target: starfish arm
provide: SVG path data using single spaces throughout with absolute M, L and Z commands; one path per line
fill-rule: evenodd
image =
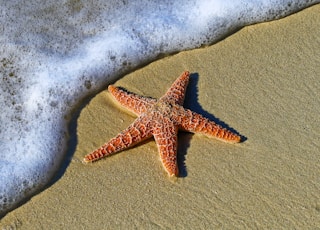
M 158 123 L 153 127 L 153 135 L 155 139 L 159 152 L 162 163 L 169 176 L 178 176 L 179 172 L 177 162 L 177 139 L 178 127 L 173 124 L 169 119 L 165 118 L 160 122 L 156 122 Z
M 156 99 L 141 96 L 127 91 L 118 87 L 112 86 L 114 85 L 108 85 L 108 90 L 119 103 L 131 111 L 138 115 L 140 115 L 145 112 L 154 104 L 156 103 Z
M 180 128 L 190 132 L 196 133 L 200 133 L 205 134 L 205 135 L 210 137 L 214 137 L 220 140 L 233 143 L 235 142 L 239 142 L 241 141 L 241 137 L 237 134 L 227 129 L 222 127 L 214 122 L 206 118 L 199 114 L 188 109 L 185 109 L 181 107 L 179 109 L 179 115 L 181 116 L 176 116 L 175 120 L 180 124 Z
M 176 103 L 180 105 L 183 105 L 186 90 L 187 86 L 188 86 L 190 73 L 188 71 L 184 71 L 180 76 L 171 86 L 164 96 L 160 98 L 160 100 L 167 101 L 171 103 Z
M 148 138 L 152 137 L 152 130 L 148 127 L 149 123 L 146 118 L 143 116 L 136 119 L 130 126 L 108 142 L 103 145 L 91 153 L 86 155 L 83 160 L 84 163 L 92 162 L 98 160 L 103 157 L 110 155 L 131 147 Z

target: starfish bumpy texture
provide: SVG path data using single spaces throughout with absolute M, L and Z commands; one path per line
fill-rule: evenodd
M 136 144 L 153 136 L 156 142 L 160 155 L 160 157 L 164 167 L 170 176 L 178 176 L 179 174 L 177 163 L 177 139 L 178 129 L 195 133 L 199 133 L 231 143 L 240 142 L 241 138 L 238 134 L 224 128 L 212 121 L 211 121 L 199 114 L 183 107 L 186 89 L 189 81 L 190 72 L 185 71 L 171 86 L 164 96 L 157 100 L 152 98 L 140 96 L 126 91 L 109 84 L 108 90 L 119 103 L 139 116 L 130 126 L 108 142 L 96 150 L 84 157 L 83 162 L 91 162 L 133 146 Z

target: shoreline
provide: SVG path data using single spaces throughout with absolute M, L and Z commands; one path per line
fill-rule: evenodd
M 316 188 L 320 170 L 318 166 L 317 134 L 320 130 L 316 119 L 320 111 L 318 100 L 319 47 L 320 5 L 318 4 L 283 19 L 249 26 L 209 47 L 179 53 L 152 63 L 118 80 L 115 84 L 135 93 L 159 98 L 182 72 L 187 69 L 194 74 L 186 95 L 186 106 L 212 118 L 216 118 L 246 137 L 246 141 L 239 144 L 227 144 L 201 136 L 183 133 L 179 134 L 179 156 L 186 168 L 186 176 L 178 179 L 174 184 L 169 180 L 160 162 L 156 145 L 152 139 L 131 149 L 86 166 L 80 162 L 83 156 L 117 134 L 133 121 L 134 117 L 114 104 L 106 90 L 100 93 L 82 110 L 77 122 L 77 146 L 70 164 L 62 177 L 51 186 L 2 218 L 0 224 L 4 229 L 15 226 L 22 229 L 40 229 L 47 227 L 54 229 L 63 229 L 128 227 L 143 228 L 171 228 L 196 227 L 245 228 L 249 227 L 264 228 L 294 227 L 300 228 L 320 225 L 320 196 Z

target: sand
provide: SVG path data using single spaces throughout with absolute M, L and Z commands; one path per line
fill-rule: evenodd
M 159 98 L 184 70 L 193 72 L 187 93 L 186 106 L 210 118 L 216 118 L 246 137 L 246 141 L 239 144 L 229 144 L 199 135 L 179 133 L 179 163 L 182 175 L 176 182 L 169 180 L 160 162 L 156 145 L 152 139 L 131 149 L 89 165 L 82 164 L 80 160 L 89 152 L 114 136 L 134 120 L 134 116 L 119 108 L 106 91 L 101 92 L 83 108 L 77 121 L 77 143 L 70 163 L 63 175 L 46 189 L 1 219 L 0 226 L 4 229 L 150 229 L 207 229 L 212 228 L 235 229 L 281 229 L 306 228 L 313 229 L 320 226 L 320 126 L 319 122 L 320 102 L 320 86 L 319 82 L 320 64 L 320 4 L 280 20 L 246 27 L 215 45 L 174 55 L 155 62 L 126 76 L 115 83 L 137 93 Z

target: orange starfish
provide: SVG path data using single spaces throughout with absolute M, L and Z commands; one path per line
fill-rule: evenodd
M 177 155 L 177 134 L 179 129 L 195 133 L 200 133 L 228 142 L 240 142 L 241 137 L 235 133 L 224 128 L 214 122 L 209 120 L 201 115 L 183 107 L 186 89 L 189 81 L 190 72 L 185 71 L 171 86 L 164 96 L 159 99 L 155 99 L 141 96 L 126 91 L 120 88 L 109 85 L 108 90 L 120 104 L 124 106 L 139 116 L 127 129 L 126 129 L 98 149 L 89 154 L 84 157 L 83 162 L 91 162 L 133 146 L 142 141 L 153 136 L 157 144 L 162 162 L 164 167 L 170 176 L 178 176 Z

